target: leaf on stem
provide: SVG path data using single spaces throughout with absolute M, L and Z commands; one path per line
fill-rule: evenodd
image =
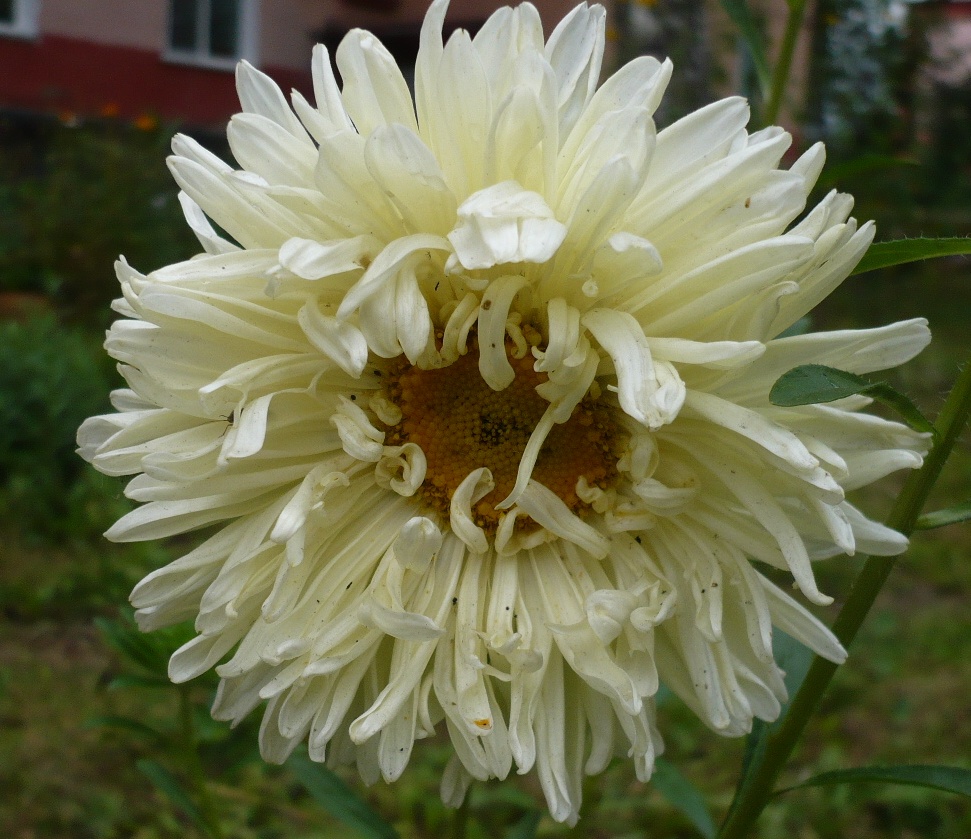
M 136 767 L 146 776 L 156 789 L 162 793 L 198 827 L 208 835 L 212 836 L 216 835 L 199 807 L 192 799 L 179 780 L 167 769 L 155 761 L 147 759 L 141 759 L 136 762 Z
M 84 728 L 113 728 L 123 730 L 135 735 L 158 742 L 163 742 L 167 739 L 161 732 L 137 720 L 128 717 L 117 715 L 98 715 L 85 720 Z
M 768 723 L 760 719 L 755 719 L 750 733 L 746 738 L 740 777 L 729 812 L 733 810 L 750 780 L 760 768 L 769 737 L 775 731 L 788 710 L 789 702 L 799 689 L 805 677 L 813 657 L 812 652 L 800 642 L 776 627 L 773 631 L 773 655 L 779 666 L 785 673 L 784 680 L 789 700 L 783 703 L 779 716 L 774 722 Z
M 933 765 L 893 765 L 860 767 L 822 773 L 794 786 L 776 790 L 776 795 L 800 788 L 814 786 L 863 782 L 879 782 L 930 788 L 971 797 L 971 770 L 957 767 Z
M 916 430 L 938 436 L 935 428 L 910 399 L 896 390 L 886 382 L 871 382 L 856 374 L 823 365 L 809 364 L 796 367 L 781 376 L 770 389 L 769 398 L 773 405 L 787 407 L 831 402 L 858 394 L 870 397 L 897 412 L 906 423 Z
M 705 839 L 713 839 L 716 835 L 716 828 L 705 799 L 701 792 L 670 763 L 662 759 L 656 761 L 652 782 L 659 793 L 688 819 Z
M 922 530 L 928 530 L 966 521 L 971 520 L 971 501 L 966 501 L 960 504 L 947 508 L 922 515 L 916 520 L 915 529 Z
M 817 183 L 816 188 L 822 191 L 828 191 L 847 179 L 888 169 L 893 169 L 901 167 L 917 167 L 921 164 L 916 159 L 875 153 L 866 153 L 848 160 L 827 165 L 827 166 Z
M 885 241 L 872 244 L 852 273 L 854 275 L 874 270 L 938 257 L 960 255 L 971 255 L 971 237 L 944 237 L 942 238 L 916 238 Z
M 525 813 L 507 833 L 505 839 L 534 839 L 537 833 L 538 827 L 542 818 L 542 813 L 537 810 L 530 810 Z
M 295 754 L 285 763 L 315 801 L 334 817 L 369 839 L 398 839 L 398 832 L 389 824 L 362 799 L 355 794 L 337 775 L 322 765 L 313 762 L 304 754 Z
M 110 620 L 103 618 L 95 618 L 95 623 L 108 644 L 131 662 L 153 673 L 166 673 L 167 658 L 150 637 L 142 633 L 135 627 L 120 620 Z

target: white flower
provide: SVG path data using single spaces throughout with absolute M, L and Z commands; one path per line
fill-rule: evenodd
M 260 745 L 267 760 L 281 761 L 303 741 L 315 760 L 356 761 L 366 781 L 400 776 L 417 740 L 445 727 L 456 750 L 442 785 L 447 802 L 460 802 L 469 781 L 536 770 L 555 819 L 577 819 L 582 774 L 600 772 L 614 754 L 629 755 L 645 781 L 661 748 L 653 701 L 662 681 L 716 731 L 733 736 L 777 715 L 786 691 L 770 645 L 774 625 L 834 662 L 846 656 L 836 638 L 810 612 L 753 567 L 750 559 L 789 571 L 806 599 L 827 604 L 814 581 L 811 560 L 844 552 L 898 553 L 907 541 L 853 509 L 843 493 L 920 462 L 927 440 L 903 426 L 861 412 L 865 398 L 797 408 L 773 407 L 766 394 L 779 374 L 811 361 L 862 374 L 898 365 L 922 350 L 930 336 L 921 319 L 877 329 L 775 338 L 844 280 L 872 241 L 873 229 L 850 218 L 851 198 L 833 193 L 804 215 L 804 203 L 824 161 L 818 144 L 786 170 L 777 168 L 791 138 L 778 127 L 747 134 L 748 107 L 738 98 L 715 102 L 656 134 L 652 118 L 672 65 L 638 57 L 596 89 L 604 43 L 604 9 L 578 6 L 545 42 L 534 6 L 499 9 L 473 40 L 461 30 L 442 45 L 443 2 L 434 3 L 423 26 L 414 100 L 388 51 L 368 32 L 351 31 L 336 53 L 344 88 L 339 90 L 322 46 L 313 55 L 316 108 L 295 93 L 290 106 L 271 80 L 243 62 L 237 74 L 243 110 L 228 127 L 238 172 L 186 137 L 176 138 L 170 165 L 204 254 L 145 276 L 119 262 L 123 298 L 106 344 L 131 388 L 114 394 L 117 413 L 90 419 L 78 433 L 82 454 L 105 474 L 134 474 L 126 494 L 142 504 L 107 532 L 114 541 L 154 539 L 219 524 L 201 546 L 140 582 L 131 597 L 142 629 L 194 619 L 198 636 L 172 656 L 170 676 L 179 683 L 214 667 L 222 679 L 213 715 L 236 722 L 266 700 Z

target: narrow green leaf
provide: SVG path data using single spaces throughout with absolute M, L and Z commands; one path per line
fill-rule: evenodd
M 831 402 L 857 394 L 869 396 L 897 412 L 906 423 L 916 430 L 937 436 L 933 425 L 909 398 L 897 391 L 886 382 L 871 382 L 856 374 L 823 365 L 810 364 L 796 367 L 781 376 L 770 389 L 769 398 L 771 403 L 778 406 L 788 407 Z
M 814 786 L 863 782 L 880 782 L 912 786 L 925 787 L 971 797 L 971 770 L 957 767 L 930 765 L 897 765 L 860 767 L 822 773 L 802 783 L 776 791 L 776 795 L 800 788 Z
M 761 719 L 754 719 L 751 732 L 746 736 L 742 759 L 740 777 L 726 816 L 726 821 L 731 817 L 739 803 L 744 797 L 752 779 L 756 777 L 764 760 L 769 736 L 771 732 L 770 726 Z
M 705 839 L 713 839 L 716 835 L 716 828 L 704 797 L 699 790 L 670 763 L 662 759 L 656 761 L 652 782 L 659 793 L 688 819 Z
M 202 812 L 174 775 L 162 765 L 152 760 L 146 759 L 136 760 L 136 766 L 150 781 L 163 794 L 195 824 L 209 835 L 213 835 L 211 828 Z
M 162 741 L 166 739 L 161 732 L 137 720 L 117 715 L 99 715 L 89 718 L 84 724 L 86 728 L 114 728 L 123 730 L 151 740 Z
M 782 630 L 775 628 L 773 632 L 773 657 L 785 674 L 784 681 L 788 697 L 793 697 L 798 691 L 806 675 L 813 657 L 812 651 L 803 644 Z M 779 716 L 775 722 L 767 723 L 760 719 L 755 719 L 750 733 L 746 738 L 742 759 L 740 777 L 730 809 L 731 811 L 751 778 L 760 766 L 763 759 L 769 736 L 776 730 L 787 712 L 789 701 L 783 703 Z
M 763 97 L 768 97 L 771 85 L 771 71 L 769 67 L 763 33 L 751 11 L 746 0 L 721 0 L 722 6 L 738 29 L 747 46 L 753 61 L 761 91 Z
M 148 637 L 142 634 L 137 628 L 126 626 L 122 622 L 109 620 L 102 618 L 95 618 L 95 623 L 105 638 L 108 644 L 133 663 L 153 673 L 166 673 L 166 660 Z
M 916 529 L 923 530 L 928 530 L 966 521 L 971 520 L 971 500 L 948 508 L 921 515 L 915 525 Z
M 878 171 L 903 167 L 917 167 L 921 164 L 916 159 L 873 153 L 867 153 L 848 160 L 828 165 L 816 184 L 816 188 L 823 191 L 827 191 L 847 179 L 866 174 L 871 174 Z
M 938 257 L 960 255 L 971 255 L 971 237 L 951 237 L 949 238 L 917 238 L 885 241 L 872 244 L 863 258 L 851 274 L 859 274 L 874 270 Z
M 389 824 L 362 799 L 357 796 L 338 776 L 324 766 L 313 762 L 304 754 L 295 754 L 285 763 L 300 783 L 306 788 L 311 797 L 334 817 L 369 839 L 399 839 L 396 830 Z
M 150 676 L 140 676 L 132 674 L 121 674 L 111 680 L 108 684 L 109 689 L 122 689 L 132 687 L 157 689 L 164 688 L 173 688 L 174 686 L 172 682 L 166 678 Z
M 534 839 L 537 833 L 538 827 L 542 818 L 542 813 L 537 810 L 530 810 L 525 813 L 510 830 L 506 835 L 506 839 Z

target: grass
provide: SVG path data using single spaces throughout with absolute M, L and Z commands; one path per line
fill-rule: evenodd
M 152 758 L 179 771 L 180 741 L 177 690 L 117 686 L 117 676 L 133 671 L 93 625 L 95 617 L 115 617 L 132 583 L 169 555 L 163 546 L 109 546 L 95 536 L 118 511 L 119 484 L 89 474 L 87 490 L 72 502 L 75 538 L 22 534 L 12 518 L 0 523 L 4 554 L 0 573 L 0 765 L 0 835 L 21 839 L 194 838 L 204 834 L 135 767 L 138 759 Z M 966 528 L 955 526 L 916 536 L 912 550 L 901 560 L 782 782 L 794 783 L 818 771 L 875 763 L 947 763 L 971 767 L 971 728 L 966 699 L 971 680 L 971 554 Z M 817 326 L 828 328 L 874 325 L 914 314 L 927 315 L 936 334 L 933 346 L 894 378 L 933 416 L 959 363 L 971 353 L 964 314 L 971 269 L 966 261 L 947 260 L 915 269 L 854 278 L 818 311 Z M 193 730 L 226 836 L 258 839 L 347 836 L 349 832 L 314 804 L 287 769 L 265 766 L 255 756 L 256 722 L 233 734 L 206 719 L 211 682 L 192 687 Z M 797 791 L 776 799 L 759 824 L 757 839 L 944 839 L 971 834 L 971 808 L 966 800 L 926 790 L 870 785 Z M 542 819 L 540 837 L 688 839 L 697 835 L 686 818 L 674 811 L 653 786 L 636 782 L 626 761 L 617 760 L 603 776 L 588 780 L 583 818 L 574 831 Z M 346 779 L 407 837 L 447 835 L 454 816 L 439 803 L 436 789 L 449 750 L 442 740 L 419 745 L 411 767 L 397 784 L 365 790 L 350 774 Z M 736 780 L 742 745 L 710 733 L 673 700 L 659 710 L 670 761 L 703 791 L 716 816 L 725 810 Z M 534 776 L 475 786 L 470 805 L 469 839 L 502 835 L 540 797 Z M 971 496 L 971 451 L 960 445 L 936 492 L 934 504 L 943 506 Z M 833 593 L 845 591 L 860 560 L 842 557 L 819 565 L 823 589 Z M 108 715 L 131 717 L 163 734 L 160 738 L 91 722 Z M 886 510 L 898 483 L 888 481 L 868 494 L 863 504 L 870 512 Z

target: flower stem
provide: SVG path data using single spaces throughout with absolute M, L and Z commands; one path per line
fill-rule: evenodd
M 773 794 L 776 777 L 784 766 L 837 669 L 836 665 L 817 656 L 778 727 L 768 736 L 766 746 L 749 778 L 744 781 L 718 835 L 719 839 L 741 839 L 746 836 Z M 971 413 L 971 361 L 961 372 L 938 417 L 937 424 L 940 436 L 921 468 L 909 476 L 887 519 L 888 526 L 909 535 L 958 437 L 963 430 Z M 833 625 L 833 631 L 846 647 L 852 642 L 894 565 L 897 557 L 868 557 Z
M 767 125 L 772 125 L 776 122 L 788 81 L 796 45 L 806 11 L 806 0 L 788 0 L 789 12 L 779 51 L 772 75 L 769 97 L 764 109 L 763 122 Z

